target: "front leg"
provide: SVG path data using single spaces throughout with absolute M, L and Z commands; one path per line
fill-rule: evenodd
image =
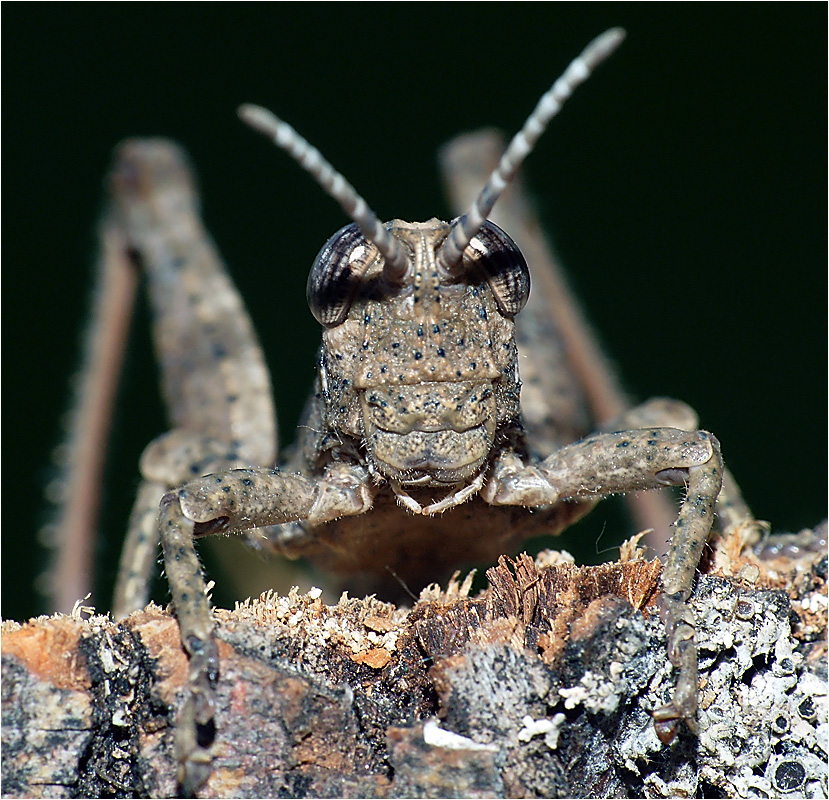
M 190 658 L 187 695 L 179 718 L 176 736 L 176 751 L 180 767 L 179 782 L 187 795 L 192 795 L 208 779 L 211 769 L 210 747 L 214 734 L 215 691 L 219 675 L 218 651 L 213 636 L 213 621 L 205 583 L 194 545 L 195 538 L 218 533 L 228 533 L 298 520 L 321 523 L 343 516 L 363 513 L 372 506 L 373 495 L 367 470 L 357 465 L 335 464 L 328 468 L 322 478 L 316 480 L 272 469 L 238 469 L 206 476 L 165 495 L 161 502 L 160 533 L 166 572 L 180 629 L 182 642 Z
M 522 467 L 515 458 L 507 457 L 499 462 L 482 494 L 493 505 L 547 506 L 562 500 L 585 498 L 686 483 L 687 492 L 681 506 L 662 578 L 670 660 L 679 671 L 676 687 L 671 702 L 654 712 L 654 722 L 658 737 L 666 744 L 673 739 L 680 722 L 684 721 L 692 731 L 696 730 L 697 692 L 697 656 L 692 615 L 686 604 L 693 587 L 695 571 L 714 519 L 715 504 L 722 485 L 723 467 L 718 441 L 705 431 L 688 432 L 670 428 L 652 428 L 614 433 L 599 434 L 563 448 L 535 466 Z

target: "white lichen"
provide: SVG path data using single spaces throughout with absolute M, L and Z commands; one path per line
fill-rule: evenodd
M 522 726 L 517 735 L 518 741 L 526 743 L 536 736 L 543 735 L 546 746 L 551 750 L 557 749 L 561 728 L 566 720 L 566 716 L 562 713 L 557 713 L 551 718 L 543 718 L 536 720 L 532 717 L 526 714 L 522 719 Z
M 435 720 L 429 720 L 423 726 L 423 741 L 430 746 L 453 750 L 478 750 L 494 752 L 499 751 L 498 745 L 479 743 L 469 738 L 441 728 Z

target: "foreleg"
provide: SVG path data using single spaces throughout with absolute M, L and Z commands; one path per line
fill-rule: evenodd
M 300 475 L 266 469 L 240 469 L 204 476 L 163 497 L 159 524 L 165 567 L 184 646 L 190 658 L 188 690 L 177 727 L 176 746 L 180 769 L 179 780 L 186 794 L 192 796 L 210 774 L 210 746 L 214 733 L 215 690 L 219 676 L 218 654 L 213 634 L 213 622 L 204 579 L 194 545 L 195 538 L 218 533 L 229 533 L 299 520 L 321 523 L 346 515 L 362 513 L 372 507 L 373 497 L 367 471 L 362 467 L 338 464 L 329 468 L 322 479 L 313 480 Z
M 692 433 L 698 429 L 699 419 L 695 410 L 685 403 L 671 398 L 652 398 L 646 402 L 624 413 L 617 418 L 601 426 L 602 432 L 614 432 L 655 427 L 669 427 Z M 737 525 L 755 521 L 753 515 L 743 498 L 737 483 L 727 466 L 723 465 L 723 481 L 716 503 L 716 510 L 714 524 L 719 531 L 723 533 Z
M 120 619 L 145 606 L 149 597 L 150 581 L 158 554 L 158 515 L 159 503 L 165 492 L 182 485 L 196 476 L 248 466 L 247 462 L 227 443 L 186 431 L 174 430 L 156 438 L 143 452 L 139 467 L 143 479 L 136 496 L 120 558 L 112 609 L 115 618 Z
M 668 633 L 668 654 L 679 673 L 672 701 L 654 712 L 655 727 L 661 739 L 667 743 L 673 738 L 680 721 L 685 721 L 691 730 L 696 730 L 697 690 L 697 657 L 692 616 L 686 602 L 692 590 L 696 568 L 713 522 L 715 505 L 723 481 L 723 466 L 718 442 L 711 434 L 701 431 L 689 432 L 668 428 L 652 428 L 596 435 L 566 447 L 534 466 L 521 467 L 512 460 L 504 460 L 497 465 L 492 478 L 481 494 L 492 504 L 536 506 L 549 505 L 564 500 L 594 497 L 686 483 L 687 491 L 674 526 L 675 530 L 663 575 L 664 606 Z

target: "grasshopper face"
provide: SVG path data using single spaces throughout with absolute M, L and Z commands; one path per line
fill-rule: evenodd
M 409 264 L 402 278 L 394 281 L 384 270 L 384 259 L 353 225 L 340 230 L 323 248 L 309 276 L 309 303 L 315 315 L 326 327 L 322 338 L 321 383 L 329 431 L 363 442 L 372 472 L 406 486 L 452 485 L 473 479 L 487 464 L 500 428 L 517 420 L 519 412 L 519 383 L 513 318 L 527 300 L 530 276 L 522 254 L 505 233 L 489 222 L 470 243 L 457 270 L 441 269 L 435 256 L 450 230 L 449 224 L 434 219 L 424 223 L 389 222 L 386 228 L 406 249 Z

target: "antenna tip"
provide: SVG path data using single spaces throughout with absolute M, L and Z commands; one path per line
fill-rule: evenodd
M 584 50 L 580 57 L 582 62 L 587 68 L 591 72 L 609 56 L 624 41 L 626 34 L 624 28 L 612 28 L 598 35 Z
M 627 36 L 625 29 L 618 27 L 614 27 L 599 35 L 588 47 L 588 49 L 597 51 L 601 58 L 605 58 L 614 52 L 621 44 Z
M 247 121 L 251 114 L 256 112 L 255 111 L 258 107 L 252 104 L 246 103 L 238 106 L 237 113 L 238 117 L 244 121 Z
M 272 137 L 275 133 L 280 121 L 268 110 L 258 105 L 245 103 L 237 109 L 237 116 L 244 122 L 256 130 L 264 134 Z
M 619 46 L 626 36 L 625 30 L 619 26 L 608 30 L 601 34 L 589 43 L 581 55 L 580 58 L 584 65 L 591 71 L 599 64 L 611 55 Z

